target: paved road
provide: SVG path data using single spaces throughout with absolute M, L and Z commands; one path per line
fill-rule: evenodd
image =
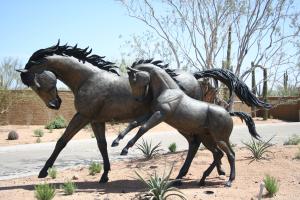
M 38 144 L 18 145 L 16 146 L 0 147 L 0 180 L 31 175 L 37 175 L 39 171 L 43 166 L 45 162 L 54 149 L 55 143 L 42 143 Z M 71 141 L 62 152 L 55 163 L 55 166 L 60 169 L 70 167 L 77 165 L 87 165 L 92 161 L 97 160 L 101 160 L 100 154 L 96 145 L 95 139 L 83 140 Z M 265 141 L 275 135 L 273 139 L 273 143 L 281 144 L 289 137 L 294 134 L 300 135 L 300 122 L 295 123 L 262 124 L 257 125 L 257 130 Z M 173 142 L 177 143 L 178 150 L 182 150 L 187 149 L 187 142 L 180 134 L 172 132 L 154 132 L 144 135 L 145 140 L 150 140 L 154 143 L 162 142 L 162 147 L 166 150 L 169 144 Z M 108 148 L 110 160 L 115 160 L 135 157 L 142 155 L 134 148 L 131 149 L 128 156 L 120 156 L 121 149 L 132 135 L 131 133 L 126 139 L 121 142 L 119 147 L 110 147 Z M 242 144 L 241 141 L 250 141 L 250 136 L 247 127 L 243 125 L 239 125 L 234 127 L 233 133 L 231 137 L 231 142 L 238 145 Z M 114 138 L 108 137 L 108 144 L 110 144 Z

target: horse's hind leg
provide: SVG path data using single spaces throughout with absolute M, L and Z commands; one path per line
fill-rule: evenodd
M 126 128 L 126 129 L 119 133 L 117 137 L 113 142 L 111 146 L 114 147 L 119 145 L 119 141 L 123 139 L 131 130 L 139 126 L 145 122 L 150 116 L 148 115 L 144 115 L 146 116 L 143 116 L 129 123 L 129 124 Z
M 59 154 L 66 145 L 72 138 L 75 134 L 87 124 L 88 124 L 89 120 L 85 118 L 78 113 L 74 115 L 68 126 L 63 134 L 59 139 L 56 144 L 55 148 L 53 152 L 49 158 L 46 162 L 44 166 L 40 172 L 38 177 L 41 178 L 43 178 L 47 176 L 48 174 L 48 169 L 53 166 L 54 163 Z
M 218 141 L 217 143 L 220 148 L 226 153 L 230 166 L 230 174 L 228 182 L 224 186 L 231 187 L 232 182 L 235 178 L 235 154 L 233 150 L 230 145 L 229 140 L 225 141 Z
M 110 164 L 108 155 L 107 150 L 107 144 L 105 136 L 105 123 L 102 123 L 92 122 L 91 125 L 97 141 L 97 144 L 103 159 L 104 171 L 99 182 L 102 183 L 104 183 L 108 181 L 109 180 L 108 175 L 108 173 L 110 169 Z
M 185 161 L 183 165 L 180 170 L 179 174 L 177 175 L 176 179 L 182 179 L 187 173 L 189 169 L 193 159 L 195 156 L 195 155 L 197 152 L 200 145 L 200 142 L 194 138 L 192 139 L 188 139 L 189 145 L 188 153 Z M 173 183 L 176 185 L 181 185 L 181 180 L 178 180 Z

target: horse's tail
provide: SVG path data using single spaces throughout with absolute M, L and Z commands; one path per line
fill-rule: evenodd
M 249 106 L 254 106 L 261 107 L 269 109 L 272 107 L 271 104 L 265 102 L 260 100 L 252 93 L 244 82 L 243 82 L 229 70 L 221 69 L 209 69 L 211 70 L 206 70 L 194 73 L 194 76 L 196 79 L 208 77 L 213 78 L 220 81 L 226 85 L 229 88 L 230 92 L 230 96 L 232 95 L 232 91 L 236 92 L 235 93 L 239 98 L 241 100 Z
M 259 140 L 260 136 L 257 132 L 256 129 L 255 124 L 251 116 L 243 112 L 230 112 L 228 113 L 232 116 L 238 116 L 242 121 L 245 120 L 246 124 L 248 127 L 248 129 L 251 135 L 255 138 Z

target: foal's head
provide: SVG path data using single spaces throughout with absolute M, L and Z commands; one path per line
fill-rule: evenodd
M 146 97 L 148 95 L 150 80 L 150 75 L 149 73 L 145 71 L 141 71 L 131 68 L 127 67 L 129 77 L 129 81 L 132 91 L 133 96 L 134 96 L 137 101 L 143 101 Z

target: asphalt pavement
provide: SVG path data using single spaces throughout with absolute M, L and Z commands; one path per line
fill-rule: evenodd
M 0 180 L 8 179 L 33 175 L 37 175 L 54 149 L 55 143 L 49 143 L 30 144 L 0 147 Z M 80 165 L 87 165 L 91 162 L 97 160 L 103 161 L 97 146 L 95 139 L 86 139 L 84 140 L 80 140 L 70 141 L 66 147 L 61 153 L 55 163 L 54 166 L 59 169 L 72 167 Z M 300 122 L 293 123 L 256 124 L 258 133 L 261 135 L 263 140 L 267 140 L 274 136 L 271 143 L 281 144 L 291 136 L 295 134 L 300 136 Z M 167 148 L 171 143 L 176 142 L 178 150 L 186 150 L 188 146 L 187 142 L 179 133 L 171 131 L 165 131 L 163 132 L 151 132 L 147 133 L 142 137 L 146 140 L 150 141 L 154 144 L 161 142 L 162 150 L 167 152 Z M 134 147 L 130 149 L 127 156 L 121 156 L 119 155 L 122 149 L 133 135 L 135 133 L 130 133 L 125 139 L 121 141 L 119 147 L 109 147 L 115 137 L 107 137 L 109 157 L 111 161 L 127 159 L 142 156 L 140 152 Z M 249 141 L 251 138 L 246 125 L 239 125 L 234 127 L 231 137 L 231 142 L 238 145 L 242 145 L 242 141 Z

